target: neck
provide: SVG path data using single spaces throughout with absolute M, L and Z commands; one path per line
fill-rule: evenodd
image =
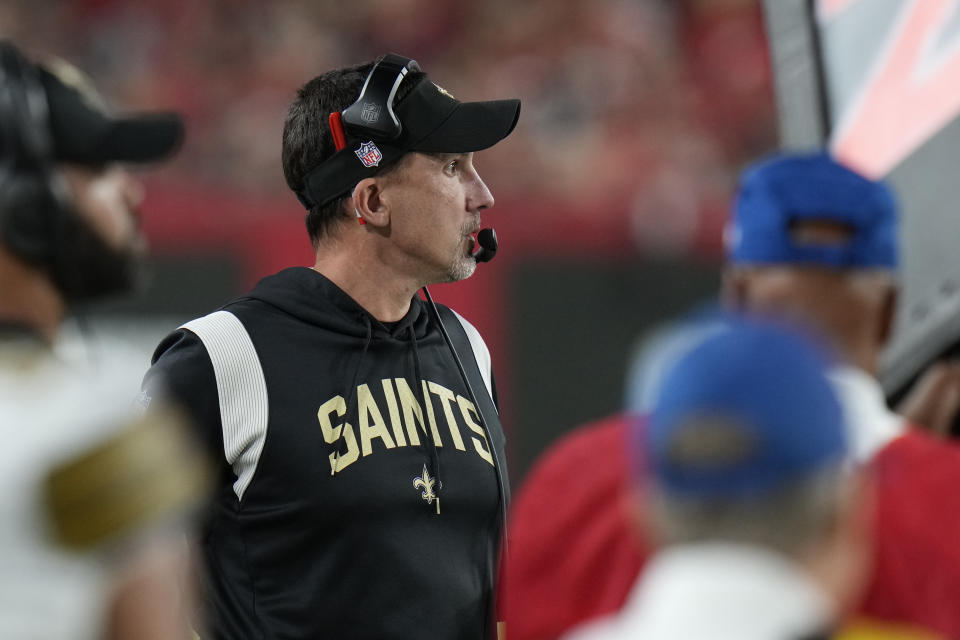
M 830 326 L 808 322 L 807 325 L 813 327 L 817 335 L 821 336 L 831 350 L 838 359 L 839 363 L 857 368 L 876 378 L 878 367 L 879 349 L 877 344 L 871 340 L 868 328 L 864 327 L 857 333 L 846 332 Z
M 861 340 L 859 345 L 850 345 L 846 350 L 846 358 L 848 363 L 861 369 L 876 378 L 878 371 L 878 350 L 876 346 L 865 341 Z
M 802 558 L 802 565 L 807 574 L 836 605 L 840 616 L 849 614 L 865 589 L 865 577 L 868 572 L 868 560 L 870 545 L 864 540 L 857 540 L 860 544 L 859 548 L 848 546 L 850 541 L 833 541 Z
M 404 275 L 378 259 L 378 253 L 365 247 L 355 247 L 339 243 L 335 246 L 322 246 L 317 252 L 313 269 L 329 279 L 378 320 L 382 322 L 394 322 L 403 318 L 409 310 L 411 299 L 424 284 Z
M 0 249 L 0 321 L 21 324 L 35 330 L 48 342 L 53 341 L 66 312 L 66 304 L 47 275 L 41 271 L 26 264 L 1 247 Z

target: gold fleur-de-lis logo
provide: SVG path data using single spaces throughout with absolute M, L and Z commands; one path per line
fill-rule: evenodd
M 432 504 L 436 501 L 438 515 L 440 510 L 439 502 L 439 498 L 434 491 L 434 487 L 437 481 L 429 473 L 424 463 L 421 476 L 417 477 L 413 480 L 413 487 L 416 489 L 422 489 L 421 496 L 428 504 Z

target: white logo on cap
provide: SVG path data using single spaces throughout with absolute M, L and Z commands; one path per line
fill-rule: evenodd
M 375 144 L 371 141 L 368 141 L 361 144 L 359 148 L 355 150 L 355 153 L 365 167 L 369 168 L 377 166 L 383 157 L 381 152 Z

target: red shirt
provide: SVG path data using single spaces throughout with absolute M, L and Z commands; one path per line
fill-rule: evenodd
M 878 619 L 914 623 L 939 632 L 951 638 L 960 638 L 960 485 L 960 446 L 934 438 L 922 431 L 911 429 L 880 450 L 870 463 L 875 472 L 877 491 L 876 553 L 874 571 L 862 608 L 864 613 Z
M 619 609 L 636 579 L 645 558 L 644 545 L 630 519 L 626 486 L 630 473 L 626 454 L 627 422 L 622 415 L 577 428 L 566 435 L 541 457 L 513 499 L 508 524 L 510 550 L 502 584 L 507 636 L 510 640 L 537 640 L 556 637 L 578 623 Z
M 626 417 L 621 414 L 578 428 L 562 438 L 542 456 L 516 494 L 509 519 L 510 553 L 502 584 L 509 640 L 542 640 L 555 638 L 575 625 L 619 610 L 642 568 L 648 549 L 631 520 L 629 470 Z M 912 428 L 880 449 L 870 464 L 875 471 L 877 491 L 875 567 L 860 613 L 868 618 L 919 625 L 960 640 L 960 446 L 938 440 Z

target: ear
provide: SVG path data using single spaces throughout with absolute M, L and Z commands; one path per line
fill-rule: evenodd
M 878 338 L 880 347 L 884 345 L 890 340 L 892 335 L 898 299 L 898 289 L 897 285 L 891 283 L 888 287 L 881 304 L 879 322 L 880 322 Z
M 352 196 L 353 204 L 355 212 L 362 224 L 368 224 L 375 227 L 385 227 L 390 223 L 389 207 L 382 197 L 382 184 L 375 178 L 365 178 L 358 183 L 354 189 Z
M 749 281 L 746 273 L 739 269 L 728 267 L 724 269 L 721 278 L 721 304 L 725 309 L 736 312 L 742 312 L 748 309 L 748 289 Z

